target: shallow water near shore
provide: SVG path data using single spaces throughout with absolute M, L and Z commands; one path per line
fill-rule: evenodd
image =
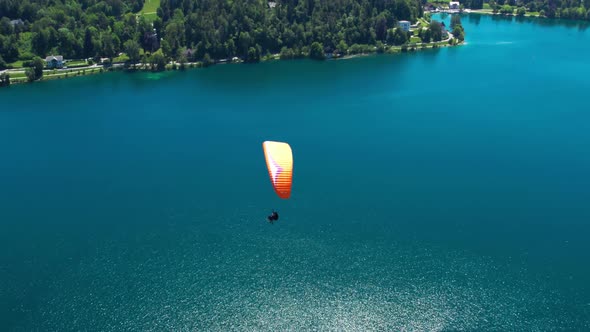
M 0 299 L 0 331 L 158 330 L 257 331 L 296 330 L 418 330 L 423 331 L 472 330 L 537 331 L 590 329 L 590 245 L 586 239 L 590 231 L 590 112 L 585 99 L 590 88 L 590 34 L 585 25 L 567 22 L 474 15 L 461 17 L 467 34 L 467 45 L 410 53 L 352 58 L 345 61 L 287 61 L 219 66 L 160 74 L 118 72 L 0 89 Z M 292 199 L 280 200 L 272 190 L 261 149 L 264 139 L 290 142 L 295 162 Z M 279 211 L 281 220 L 270 226 L 264 219 L 273 208 Z

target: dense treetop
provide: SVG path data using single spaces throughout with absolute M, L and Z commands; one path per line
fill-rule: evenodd
M 520 11 L 516 11 L 516 15 L 524 15 L 525 11 L 536 13 L 551 18 L 579 19 L 580 20 L 590 20 L 590 0 L 490 0 L 486 0 L 494 11 L 504 14 L 514 14 L 517 7 Z M 484 8 L 484 0 L 465 0 L 461 2 L 465 8 L 478 9 Z
M 142 54 L 157 54 L 159 62 L 165 63 L 166 59 L 209 61 L 237 56 L 252 62 L 269 53 L 281 53 L 283 57 L 321 56 L 320 48 L 327 52 L 360 49 L 369 45 L 380 47 L 384 43 L 400 45 L 409 42 L 412 36 L 395 29 L 399 20 L 415 21 L 423 15 L 422 7 L 426 0 L 277 0 L 270 2 L 263 0 L 161 0 L 157 15 L 150 18 L 137 14 L 144 5 L 144 0 L 0 0 L 0 69 L 17 60 L 31 61 L 35 56 L 43 57 L 53 54 L 63 55 L 67 60 L 94 57 L 115 57 L 121 52 L 125 52 L 133 63 L 141 60 Z M 502 6 L 520 6 L 519 14 L 526 8 L 530 11 L 539 11 L 550 17 L 588 18 L 590 0 L 575 1 L 569 0 L 492 0 L 489 5 L 496 9 Z M 439 27 L 432 23 L 428 31 L 418 31 L 420 40 L 439 40 Z M 474 8 L 483 7 L 483 0 L 464 0 L 463 5 Z
M 177 59 L 182 56 L 202 60 L 206 57 L 217 59 L 237 56 L 249 59 L 282 51 L 291 51 L 296 55 L 304 51 L 308 53 L 312 44 L 317 41 L 324 49 L 335 50 L 339 45 L 348 47 L 357 44 L 375 45 L 378 41 L 385 42 L 400 19 L 414 21 L 423 14 L 419 0 L 279 0 L 272 2 L 252 0 L 161 0 L 156 19 L 151 22 L 143 16 L 134 14 L 143 7 L 143 0 L 1 0 L 0 5 L 0 55 L 5 63 L 29 59 L 36 55 L 42 57 L 52 54 L 59 54 L 67 58 L 81 58 L 98 56 L 113 57 L 120 52 L 131 51 L 135 60 L 139 60 L 138 46 L 147 52 L 161 51 L 164 56 Z
M 586 20 L 590 19 L 590 11 L 587 9 L 590 8 L 590 0 L 494 0 L 490 1 L 490 6 L 500 13 L 513 13 L 513 7 L 517 7 L 526 11 L 540 13 L 541 16 L 545 16 L 551 18 L 577 19 Z

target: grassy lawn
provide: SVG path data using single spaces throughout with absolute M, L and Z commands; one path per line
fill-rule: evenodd
M 142 9 L 138 14 L 144 16 L 147 20 L 147 21 L 151 22 L 157 18 L 157 10 L 160 6 L 160 0 L 145 0 L 144 5 Z
M 14 69 L 23 68 L 23 62 L 24 61 L 21 60 L 8 64 L 10 66 Z
M 45 80 L 58 79 L 70 77 L 82 76 L 94 74 L 97 74 L 101 72 L 101 68 L 94 68 L 90 69 L 84 69 L 64 70 L 60 71 L 56 70 L 44 70 L 43 76 L 41 80 Z M 9 73 L 12 83 L 22 82 L 26 83 L 27 79 L 25 72 L 11 72 Z
M 71 61 L 69 61 L 65 64 L 69 67 L 68 68 L 80 67 L 82 66 L 86 66 L 89 64 L 84 60 L 75 60 Z
M 148 22 L 153 22 L 158 16 L 157 12 L 160 7 L 160 0 L 146 0 L 143 4 L 143 8 L 137 13 L 138 17 L 141 16 L 145 17 Z
M 11 79 L 14 78 L 25 78 L 26 76 L 25 72 L 9 72 L 11 73 L 7 73 L 9 74 Z
M 472 13 L 493 13 L 493 10 L 491 9 L 480 9 L 476 10 L 472 10 Z
M 410 39 L 410 43 L 421 43 L 422 41 L 420 37 L 418 37 L 412 36 Z
M 418 20 L 419 24 L 419 27 L 422 28 L 427 28 L 429 27 L 429 23 L 424 19 L 423 18 L 419 18 Z M 414 30 L 417 31 L 417 30 L 418 29 Z
M 157 17 L 157 13 L 155 12 L 151 12 L 153 13 L 142 14 L 142 16 L 144 16 L 148 22 L 153 22 Z
M 100 68 L 94 68 L 92 69 L 77 70 L 67 71 L 68 72 L 61 71 L 56 73 L 50 72 L 44 72 L 44 76 L 43 76 L 42 80 L 55 79 L 70 77 L 83 76 L 87 75 L 100 73 Z
M 141 11 L 140 10 L 140 14 L 146 14 L 154 12 L 156 12 L 160 5 L 160 0 L 145 0 L 144 5 Z
M 19 34 L 18 44 L 19 54 L 20 52 L 19 58 L 22 59 L 32 59 L 34 55 L 34 53 L 32 49 L 32 41 L 33 33 L 31 32 L 23 32 Z
M 129 58 L 124 52 L 122 55 L 117 57 L 113 58 L 113 62 L 117 63 L 122 62 L 128 61 L 129 59 Z

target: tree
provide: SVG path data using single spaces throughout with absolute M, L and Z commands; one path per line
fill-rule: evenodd
M 49 30 L 47 29 L 42 29 L 37 32 L 34 33 L 32 39 L 32 47 L 36 54 L 43 56 L 45 56 L 47 51 L 50 47 L 50 39 Z
M 60 28 L 58 31 L 58 41 L 60 52 L 64 57 L 69 58 L 77 58 L 82 57 L 82 46 L 80 42 L 76 36 L 67 28 Z
M 409 37 L 407 33 L 400 28 L 395 28 L 391 34 L 389 35 L 388 40 L 387 40 L 389 44 L 397 45 L 397 46 L 405 44 L 409 39 Z
M 171 47 L 169 42 L 165 39 L 161 41 L 161 49 L 163 53 L 166 57 L 170 57 L 173 55 L 173 51 Z
M 503 5 L 500 10 L 500 13 L 503 14 L 513 14 L 513 8 L 509 5 Z
M 132 3 L 132 11 L 135 13 L 139 12 L 143 7 L 143 5 L 144 5 L 142 0 L 133 0 Z
M 250 50 L 250 46 L 252 42 L 250 35 L 248 32 L 240 32 L 238 39 L 238 53 L 243 56 L 248 54 Z
M 230 38 L 225 44 L 226 53 L 229 58 L 231 58 L 235 56 L 236 52 L 236 48 L 234 40 Z
M 337 50 L 341 53 L 345 55 L 347 54 L 348 50 L 348 46 L 344 40 L 340 40 L 340 41 L 337 46 Z
M 33 68 L 35 79 L 40 79 L 43 75 L 43 70 L 45 65 L 44 61 L 40 58 L 38 57 L 36 57 L 32 60 L 31 65 L 32 69 Z
M 9 35 L 13 33 L 15 31 L 14 30 L 9 18 L 7 17 L 2 17 L 0 20 L 0 34 L 5 35 Z
M 430 43 L 432 38 L 431 37 L 431 33 L 430 29 L 421 29 L 421 30 L 419 35 L 423 43 Z
M 168 42 L 172 54 L 176 53 L 179 48 L 185 43 L 184 39 L 185 31 L 184 23 L 179 19 L 168 24 L 165 29 L 164 40 Z
M 7 68 L 7 64 L 6 63 L 0 53 L 0 70 L 3 70 Z
M 180 55 L 178 61 L 180 64 L 180 69 L 183 70 L 186 68 L 186 63 L 189 61 L 184 53 Z
M 91 28 L 87 27 L 85 31 L 84 42 L 83 46 L 84 52 L 84 57 L 90 57 L 94 55 L 95 54 L 93 38 L 93 34 Z
M 25 74 L 27 78 L 28 82 L 32 82 L 36 80 L 36 77 L 34 69 L 29 67 L 30 68 L 26 68 L 25 73 Z
M 11 85 L 10 84 L 10 75 L 7 73 L 4 73 L 0 74 L 0 87 L 7 86 Z
M 432 21 L 429 26 L 430 34 L 434 42 L 437 42 L 442 40 L 442 27 L 440 23 L 436 21 Z
M 157 34 L 161 36 L 163 33 L 163 24 L 162 20 L 158 17 L 152 22 L 153 27 L 156 31 Z
M 129 61 L 132 63 L 137 63 L 140 59 L 140 46 L 138 42 L 134 40 L 129 40 L 124 43 L 124 50 L 128 57 L 129 57 Z
M 455 25 L 452 32 L 453 36 L 459 40 L 460 41 L 464 41 L 464 34 L 463 27 L 460 25 Z
M 202 61 L 204 67 L 207 67 L 213 64 L 214 62 L 211 58 L 209 54 L 210 53 L 205 53 L 205 54 Z
M 471 9 L 482 9 L 484 1 L 482 0 L 472 0 L 470 6 Z
M 285 46 L 281 49 L 280 55 L 280 59 L 293 59 L 294 57 L 293 50 Z
M 517 15 L 520 17 L 524 16 L 526 13 L 526 9 L 523 7 L 519 7 L 517 10 Z
M 102 45 L 101 54 L 103 55 L 110 58 L 114 57 L 116 53 L 115 45 L 112 34 L 108 32 L 106 32 L 101 35 L 101 47 Z
M 156 34 L 155 36 L 153 29 L 151 25 L 145 18 L 142 14 L 139 18 L 139 21 L 137 25 L 137 32 L 138 40 L 142 48 L 146 51 L 156 51 L 154 38 L 158 39 Z
M 451 21 L 452 35 L 460 41 L 464 41 L 464 32 L 459 15 L 453 15 Z
M 166 63 L 167 63 L 166 59 L 161 50 L 158 50 L 151 55 L 150 60 L 151 65 L 152 63 L 152 68 L 159 71 L 165 70 Z
M 248 50 L 247 56 L 246 58 L 246 62 L 252 63 L 261 61 L 260 60 L 260 54 L 258 48 L 254 47 L 250 47 Z
M 376 39 L 380 41 L 384 41 L 386 39 L 387 33 L 387 19 L 386 14 L 387 13 L 383 12 L 377 16 L 374 29 L 376 34 Z
M 310 49 L 310 53 L 309 57 L 312 59 L 321 60 L 325 59 L 325 56 L 322 44 L 321 44 L 318 42 L 313 42 Z

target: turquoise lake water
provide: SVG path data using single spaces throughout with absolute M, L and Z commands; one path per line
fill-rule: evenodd
M 472 15 L 463 17 L 468 42 L 464 46 L 408 54 L 373 56 L 327 62 L 299 61 L 243 65 L 220 65 L 205 69 L 153 74 L 114 73 L 0 89 L 0 331 L 150 331 L 404 330 L 431 331 L 468 330 L 535 331 L 590 329 L 590 111 L 588 99 L 590 90 L 590 32 L 584 24 L 532 19 L 521 20 Z M 289 141 L 295 155 L 292 199 L 280 200 L 272 190 L 262 151 L 263 140 Z M 281 219 L 272 226 L 264 220 L 273 208 L 279 211 Z

